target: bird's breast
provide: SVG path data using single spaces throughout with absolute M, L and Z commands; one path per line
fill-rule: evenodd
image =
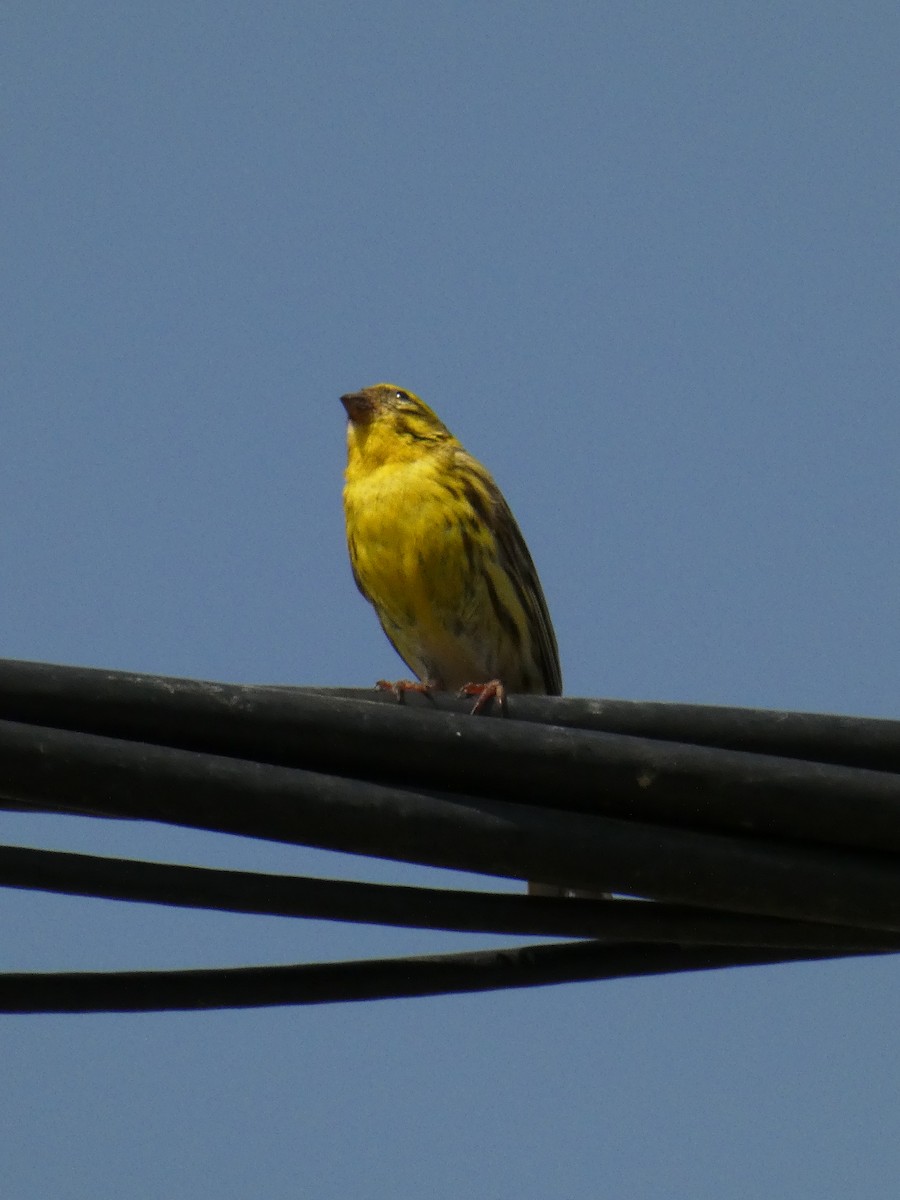
M 438 611 L 449 608 L 459 610 L 469 583 L 465 576 L 466 556 L 461 545 L 463 535 L 457 515 L 452 510 L 450 495 L 425 467 L 413 464 L 402 467 L 389 467 L 369 472 L 363 479 L 348 479 L 344 494 L 350 554 L 360 585 L 378 610 L 397 619 L 426 621 Z

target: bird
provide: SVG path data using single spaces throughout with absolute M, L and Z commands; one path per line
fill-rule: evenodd
M 380 383 L 340 396 L 348 417 L 347 437 L 348 455 L 343 498 L 349 556 L 356 585 L 375 610 L 385 634 L 418 681 L 378 682 L 401 696 L 403 691 L 457 691 L 477 698 L 474 713 L 495 697 L 502 708 L 506 692 L 562 695 L 562 678 L 558 648 L 547 604 L 530 552 L 507 502 L 487 469 L 472 456 L 420 396 L 394 384 Z M 565 889 L 530 883 L 531 893 L 561 895 Z
M 412 687 L 503 696 L 506 691 L 560 696 L 562 683 L 558 649 L 548 608 L 532 559 L 512 512 L 489 472 L 462 445 L 418 395 L 385 382 L 340 397 L 348 415 L 348 458 L 343 496 L 348 548 L 355 583 L 374 609 L 389 640 L 420 683 Z

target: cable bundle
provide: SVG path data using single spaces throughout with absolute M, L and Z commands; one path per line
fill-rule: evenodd
M 10 661 L 0 663 L 0 806 L 9 809 L 155 821 L 429 865 L 616 893 L 613 900 L 569 899 L 357 883 L 122 860 L 0 846 L 0 885 L 238 912 L 581 940 L 471 953 L 357 962 L 210 970 L 0 975 L 0 1012 L 137 1011 L 292 1004 L 433 994 L 896 951 L 900 948 L 900 722 L 695 706 L 512 696 L 506 717 L 474 717 L 452 696 L 409 697 L 403 706 L 379 692 L 243 686 Z

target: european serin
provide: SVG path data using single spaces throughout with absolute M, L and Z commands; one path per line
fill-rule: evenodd
M 482 697 L 477 706 L 502 691 L 560 695 L 562 686 L 557 644 L 536 569 L 514 517 L 489 472 L 473 458 L 420 398 L 394 385 L 380 384 L 340 397 L 348 415 L 348 462 L 343 495 L 349 553 L 355 582 L 376 611 L 386 635 L 410 669 L 427 689 L 458 690 Z

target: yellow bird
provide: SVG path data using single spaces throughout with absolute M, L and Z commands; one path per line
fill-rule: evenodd
M 479 697 L 476 710 L 496 695 L 502 704 L 504 692 L 561 695 L 562 683 L 557 645 L 544 595 L 531 557 L 511 511 L 491 475 L 461 444 L 420 397 L 392 384 L 381 383 L 340 397 L 348 415 L 348 459 L 343 496 L 349 554 L 355 581 L 376 612 L 387 637 L 420 683 L 400 683 L 399 688 L 454 690 Z

